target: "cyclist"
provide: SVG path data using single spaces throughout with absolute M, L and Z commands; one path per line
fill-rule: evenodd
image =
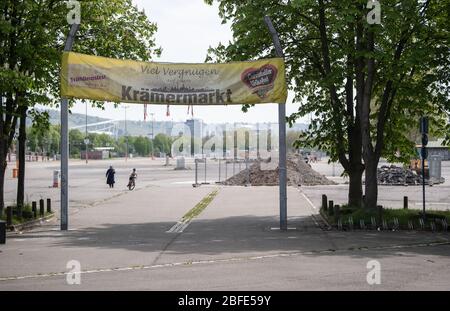
M 137 177 L 136 169 L 134 167 L 133 170 L 129 177 L 129 182 L 127 187 L 129 187 L 135 184 L 135 180 Z

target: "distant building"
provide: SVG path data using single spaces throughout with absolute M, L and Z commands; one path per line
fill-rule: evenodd
M 439 139 L 436 141 L 429 141 L 427 146 L 428 150 L 428 155 L 429 157 L 433 155 L 438 155 L 440 156 L 442 160 L 446 161 L 450 160 L 450 147 L 446 146 L 443 145 L 443 139 Z
M 200 119 L 195 119 L 194 118 L 186 120 L 185 124 L 189 127 L 191 134 L 191 136 L 197 139 L 201 139 L 202 138 L 203 130 L 203 121 Z

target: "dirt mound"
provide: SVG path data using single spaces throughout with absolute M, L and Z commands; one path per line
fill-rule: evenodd
M 278 163 L 263 161 L 257 161 L 249 167 L 249 175 L 246 169 L 242 171 L 223 182 L 224 185 L 247 185 L 247 179 L 249 179 L 249 184 L 253 186 L 274 186 L 279 184 L 278 167 Z M 288 155 L 287 160 L 287 184 L 293 186 L 303 185 L 307 186 L 322 185 L 334 185 L 336 183 L 326 178 L 325 176 L 321 175 L 312 169 L 308 164 L 304 162 L 302 158 L 296 155 Z

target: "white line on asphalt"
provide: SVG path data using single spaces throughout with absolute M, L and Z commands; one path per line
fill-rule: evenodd
M 300 190 L 301 195 L 305 198 L 308 203 L 314 208 L 312 209 L 317 209 L 315 206 L 305 194 Z
M 400 245 L 395 245 L 372 247 L 341 249 L 332 250 L 313 251 L 299 252 L 281 253 L 265 255 L 245 257 L 236 257 L 208 260 L 203 260 L 189 261 L 151 265 L 146 265 L 111 268 L 104 268 L 91 270 L 87 270 L 76 273 L 70 272 L 63 272 L 47 273 L 31 275 L 18 276 L 0 277 L 0 282 L 7 281 L 28 279 L 45 278 L 59 276 L 65 276 L 69 274 L 89 274 L 105 272 L 133 271 L 172 267 L 183 266 L 206 264 L 236 262 L 251 261 L 275 258 L 284 258 L 305 255 L 309 255 L 329 253 L 334 253 L 340 251 L 365 251 L 385 249 L 396 249 L 422 247 L 439 246 L 449 245 L 450 241 L 424 243 Z
M 180 221 L 178 222 L 167 231 L 165 232 L 168 233 L 182 233 L 187 227 L 190 223 L 190 221 L 191 220 L 182 222 Z

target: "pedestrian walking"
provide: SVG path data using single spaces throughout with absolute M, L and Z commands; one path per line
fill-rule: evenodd
M 107 170 L 106 175 L 107 180 L 106 182 L 109 186 L 110 188 L 114 188 L 115 178 L 115 171 L 111 165 L 110 168 Z

